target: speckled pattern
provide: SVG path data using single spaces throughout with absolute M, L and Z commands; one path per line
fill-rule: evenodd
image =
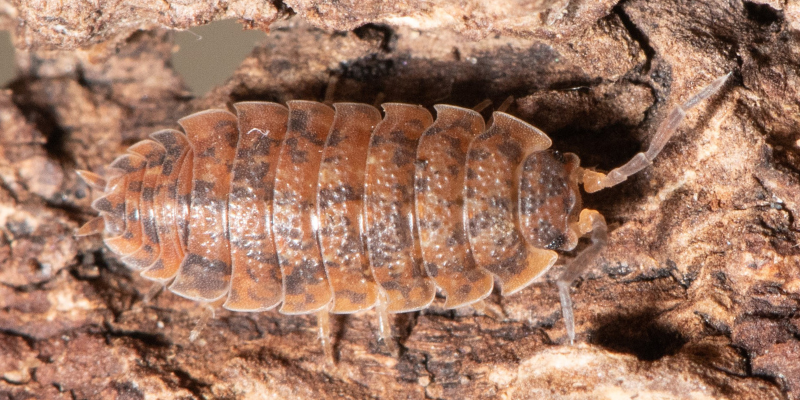
M 319 240 L 326 271 L 334 292 L 333 312 L 349 313 L 371 308 L 378 300 L 378 287 L 372 275 L 365 242 L 362 236 L 364 185 L 367 152 L 363 150 L 368 146 L 373 128 L 381 121 L 381 114 L 376 108 L 364 104 L 344 103 L 335 105 L 336 115 L 323 152 L 318 181 L 318 194 Z
M 382 105 L 386 114 L 383 121 L 375 128 L 369 145 L 365 186 L 365 213 L 368 250 L 373 273 L 386 294 L 389 312 L 401 312 L 418 310 L 428 306 L 435 296 L 435 285 L 424 273 L 417 229 L 414 223 L 414 170 L 415 150 L 420 136 L 425 129 L 433 123 L 433 119 L 428 111 L 419 106 L 392 103 Z
M 326 276 L 312 218 L 316 207 L 316 183 L 326 136 L 333 121 L 334 110 L 320 103 L 305 101 L 289 101 L 289 120 L 287 132 L 278 161 L 273 200 L 273 229 L 283 280 L 283 302 L 280 311 L 287 314 L 302 314 L 318 311 L 330 303 L 333 295 Z
M 165 282 L 175 276 L 177 272 L 184 255 L 177 226 L 178 190 L 179 175 L 183 161 L 187 158 L 189 151 L 189 142 L 181 132 L 173 130 L 163 130 L 150 135 L 166 149 L 161 172 L 156 189 L 154 206 L 156 213 L 157 238 L 160 251 L 155 262 L 142 272 L 142 276 L 152 280 Z
M 463 221 L 465 163 L 468 147 L 473 138 L 485 130 L 484 120 L 477 112 L 447 105 L 436 105 L 437 120 L 421 137 L 417 153 L 415 191 L 417 225 L 420 233 L 420 241 L 427 274 L 432 277 L 438 287 L 448 294 L 445 307 L 453 308 L 472 303 L 489 295 L 493 287 L 493 278 L 488 272 L 478 267 L 470 250 Z
M 156 210 L 154 206 L 155 192 L 164 162 L 165 148 L 152 140 L 145 140 L 138 143 L 134 148 L 144 156 L 146 161 L 146 167 L 141 184 L 141 192 L 139 208 L 139 215 L 142 231 L 141 244 L 135 252 L 126 256 L 122 260 L 125 264 L 134 269 L 142 269 L 154 264 L 160 252 L 159 241 L 156 230 Z
M 233 310 L 265 310 L 277 306 L 282 300 L 282 281 L 272 233 L 272 198 L 277 163 L 288 120 L 288 110 L 281 105 L 266 103 L 238 103 L 236 107 L 239 125 L 239 134 L 232 186 L 228 202 L 232 259 L 232 280 L 230 293 L 224 307 Z
M 470 244 L 478 265 L 498 277 L 503 294 L 511 294 L 527 286 L 556 262 L 557 253 L 537 248 L 523 241 L 517 218 L 520 164 L 530 155 L 550 147 L 551 141 L 543 132 L 515 118 L 502 113 L 494 113 L 494 124 L 470 144 L 466 164 L 465 199 L 466 207 L 465 216 Z
M 164 130 L 135 145 L 111 165 L 108 180 L 84 171 L 84 179 L 107 192 L 94 206 L 103 216 L 84 228 L 84 234 L 104 223 L 106 242 L 131 268 L 142 269 L 142 276 L 168 285 L 172 292 L 197 301 L 210 302 L 225 299 L 223 307 L 236 311 L 264 311 L 280 305 L 283 314 L 306 314 L 324 310 L 336 313 L 353 313 L 381 304 L 389 312 L 410 312 L 428 307 L 439 288 L 446 297 L 446 309 L 472 304 L 491 293 L 496 279 L 505 295 L 527 286 L 556 262 L 557 250 L 573 250 L 581 232 L 576 228 L 580 207 L 577 156 L 549 151 L 550 139 L 536 128 L 507 114 L 496 112 L 488 129 L 478 112 L 452 106 L 436 105 L 437 120 L 422 106 L 395 103 L 383 104 L 384 116 L 371 105 L 342 102 L 331 107 L 317 102 L 289 101 L 288 108 L 275 103 L 251 102 L 234 104 L 236 115 L 222 110 L 208 110 L 179 120 L 185 132 Z
M 226 295 L 229 290 L 231 277 L 231 255 L 228 234 L 227 204 L 238 133 L 236 117 L 229 112 L 217 110 L 209 110 L 179 120 L 193 149 L 191 205 L 188 218 L 189 230 L 185 256 L 181 264 L 176 277 L 169 289 L 173 292 L 187 298 L 200 301 L 211 301 L 219 299 Z
M 124 195 L 114 198 L 110 206 L 114 211 L 107 214 L 119 215 L 120 210 L 124 223 L 124 231 L 119 235 L 105 238 L 105 244 L 114 251 L 120 254 L 130 254 L 136 251 L 141 244 L 141 234 L 142 228 L 139 222 L 139 205 L 142 182 L 146 160 L 139 155 L 134 153 L 121 156 L 111 164 L 112 168 L 119 169 L 124 175 L 121 185 L 114 187 L 109 196 L 113 195 L 116 190 L 121 190 Z
M 574 248 L 577 244 L 578 237 L 570 226 L 578 217 L 581 207 L 578 180 L 572 175 L 578 171 L 579 159 L 575 154 L 563 154 L 553 149 L 535 153 L 526 160 L 520 173 L 519 208 L 519 219 L 523 234 L 527 242 L 535 246 L 555 250 L 566 250 Z

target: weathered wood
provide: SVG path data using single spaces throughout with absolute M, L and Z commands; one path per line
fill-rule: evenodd
M 800 152 L 797 141 L 800 122 L 800 14 L 796 5 L 785 2 L 581 1 L 526 10 L 511 0 L 493 14 L 487 3 L 468 9 L 443 0 L 422 11 L 398 0 L 373 13 L 371 1 L 356 10 L 325 1 L 314 15 L 313 1 L 283 1 L 300 14 L 274 30 L 225 84 L 194 100 L 168 62 L 173 46 L 170 35 L 159 31 L 129 34 L 131 28 L 161 26 L 182 28 L 223 14 L 200 6 L 183 6 L 179 20 L 142 11 L 135 25 L 110 10 L 100 18 L 106 29 L 92 37 L 89 3 L 63 0 L 61 8 L 45 12 L 22 4 L 0 9 L 0 25 L 17 30 L 17 45 L 71 49 L 95 43 L 94 47 L 60 52 L 18 51 L 19 77 L 0 98 L 0 397 L 19 398 L 442 398 L 604 398 L 612 394 L 688 398 L 692 393 L 714 398 L 800 398 L 798 319 L 800 300 Z M 579 154 L 583 165 L 608 171 L 645 148 L 665 113 L 716 77 L 731 71 L 735 73 L 722 93 L 689 114 L 686 123 L 651 166 L 615 188 L 583 197 L 585 207 L 599 210 L 610 224 L 609 246 L 573 291 L 578 345 L 568 348 L 554 281 L 561 269 L 558 265 L 542 281 L 506 299 L 495 293 L 486 300 L 505 316 L 483 316 L 471 309 L 444 311 L 441 297 L 426 312 L 392 317 L 400 355 L 392 356 L 376 340 L 377 323 L 374 312 L 331 318 L 337 367 L 326 368 L 313 317 L 286 317 L 275 312 L 237 313 L 219 310 L 195 343 L 188 336 L 205 309 L 166 292 L 144 305 L 149 283 L 121 265 L 96 237 L 72 238 L 76 227 L 91 218 L 92 191 L 73 172 L 77 168 L 98 172 L 127 146 L 158 129 L 177 128 L 175 121 L 192 112 L 246 100 L 322 100 L 332 76 L 338 78 L 332 100 L 362 102 L 450 103 L 469 108 L 489 97 L 497 105 L 510 94 L 518 98 L 509 112 L 537 126 L 553 138 L 554 148 Z M 398 25 L 366 25 L 351 33 L 327 33 L 300 22 L 303 16 L 318 26 L 348 28 L 372 22 Z M 226 14 L 247 18 L 232 6 Z M 42 23 L 48 15 L 61 22 Z

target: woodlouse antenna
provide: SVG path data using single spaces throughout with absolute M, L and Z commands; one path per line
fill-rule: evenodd
M 674 108 L 659 126 L 646 152 L 637 154 L 625 164 L 611 171 L 607 175 L 590 170 L 586 170 L 583 176 L 583 182 L 586 192 L 591 193 L 614 186 L 624 181 L 630 176 L 649 166 L 655 158 L 662 150 L 666 144 L 675 133 L 689 110 L 705 99 L 709 98 L 720 90 L 733 72 L 731 72 L 723 76 L 719 77 L 684 103 Z
M 723 87 L 732 72 L 718 78 L 684 103 L 674 108 L 660 125 L 655 134 L 647 151 L 636 155 L 632 159 L 622 166 L 613 170 L 606 175 L 590 170 L 583 170 L 582 180 L 585 190 L 590 193 L 619 184 L 632 175 L 647 167 L 662 150 L 671 137 L 676 133 L 688 110 L 718 92 Z M 592 231 L 592 244 L 581 252 L 567 267 L 557 281 L 562 311 L 570 344 L 574 343 L 575 333 L 572 301 L 569 292 L 570 285 L 575 280 L 587 269 L 605 246 L 607 242 L 607 226 L 604 218 L 596 210 L 582 210 L 577 224 L 574 229 L 580 237 Z

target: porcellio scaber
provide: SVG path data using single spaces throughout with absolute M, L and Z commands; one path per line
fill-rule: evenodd
M 386 314 L 416 311 L 428 307 L 439 290 L 445 296 L 445 309 L 479 305 L 498 283 L 501 295 L 512 295 L 531 284 L 557 262 L 559 251 L 574 251 L 581 237 L 591 234 L 592 242 L 573 259 L 556 280 L 570 343 L 575 336 L 569 288 L 606 244 L 607 227 L 598 211 L 582 208 L 579 186 L 589 193 L 616 185 L 649 165 L 680 125 L 687 110 L 720 90 L 730 74 L 720 77 L 669 113 L 651 140 L 650 148 L 607 174 L 580 167 L 577 155 L 550 150 L 551 140 L 544 132 L 506 113 L 494 112 L 489 127 L 476 111 L 448 105 L 435 105 L 436 119 L 422 106 L 396 103 L 383 104 L 384 115 L 371 105 L 351 103 L 326 104 L 308 101 L 289 101 L 286 106 L 264 102 L 234 103 L 235 114 L 225 110 L 209 110 L 193 114 L 178 121 L 183 130 L 162 130 L 135 144 L 109 165 L 107 177 L 83 170 L 78 174 L 91 186 L 104 193 L 91 204 L 101 215 L 80 228 L 77 235 L 103 234 L 106 246 L 120 256 L 123 263 L 178 295 L 203 303 L 221 303 L 226 310 L 256 312 L 279 307 L 282 314 L 317 314 L 322 342 L 329 352 L 328 313 L 353 313 L 375 308 L 379 317 L 380 337 L 385 340 L 390 332 Z

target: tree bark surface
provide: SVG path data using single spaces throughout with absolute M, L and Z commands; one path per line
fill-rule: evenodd
M 270 3 L 245 0 L 202 5 L 172 1 L 120 2 L 116 5 L 68 0 L 44 3 L 0 0 L 0 27 L 13 31 L 19 75 L 0 95 L 0 399 L 188 399 L 192 398 L 437 399 L 713 399 L 800 399 L 800 5 L 793 1 L 578 0 L 549 2 L 436 0 L 432 2 L 291 0 Z M 335 101 L 475 105 L 488 98 L 498 105 L 508 96 L 516 98 L 509 112 L 543 129 L 553 140 L 554 148 L 579 154 L 583 166 L 609 171 L 645 148 L 665 114 L 713 80 L 733 71 L 726 88 L 691 111 L 675 136 L 651 166 L 617 187 L 583 197 L 584 207 L 600 210 L 610 224 L 609 245 L 573 288 L 578 344 L 568 346 L 554 279 L 575 253 L 567 253 L 545 278 L 513 296 L 503 297 L 496 291 L 488 300 L 503 316 L 482 315 L 471 308 L 445 311 L 440 297 L 425 311 L 391 317 L 400 354 L 391 356 L 378 343 L 375 313 L 332 317 L 336 366 L 327 368 L 313 317 L 218 311 L 194 343 L 188 337 L 205 308 L 167 292 L 144 304 L 150 283 L 124 267 L 98 237 L 74 238 L 73 231 L 93 216 L 90 203 L 97 195 L 75 176 L 75 168 L 99 172 L 131 144 L 193 112 L 248 100 L 322 100 L 328 90 Z M 220 18 L 237 18 L 247 27 L 272 31 L 227 81 L 201 98 L 193 98 L 169 62 L 174 47 L 169 29 L 184 29 Z

